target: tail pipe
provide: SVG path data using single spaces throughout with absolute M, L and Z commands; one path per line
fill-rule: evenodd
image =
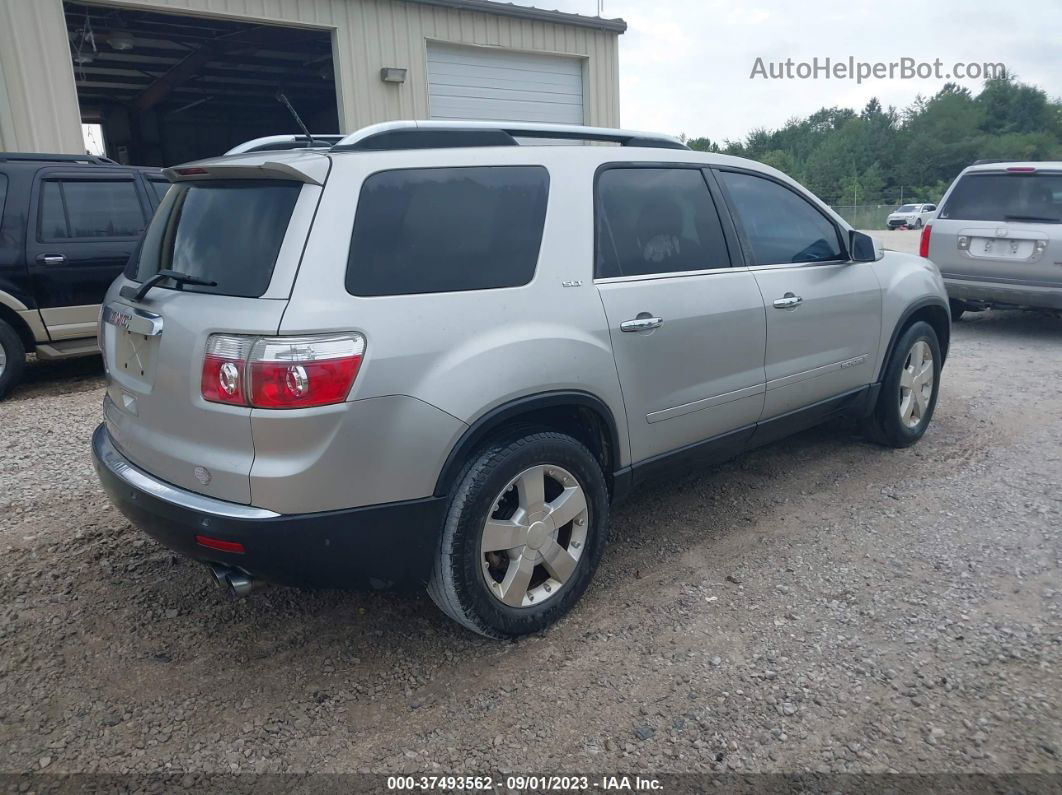
M 234 599 L 244 598 L 265 585 L 263 581 L 252 577 L 239 569 L 211 563 L 210 568 L 216 583 Z

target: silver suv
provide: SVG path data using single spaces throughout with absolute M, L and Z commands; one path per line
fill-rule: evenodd
M 610 505 L 654 476 L 724 458 L 843 414 L 861 418 L 876 440 L 900 448 L 923 435 L 934 410 L 951 328 L 945 291 L 938 270 L 926 259 L 883 250 L 787 176 L 754 161 L 690 151 L 672 138 L 615 130 L 492 123 L 396 122 L 363 129 L 325 151 L 253 153 L 192 163 L 169 171 L 173 182 L 126 273 L 110 288 L 100 332 L 110 382 L 92 448 L 100 479 L 123 514 L 164 544 L 212 566 L 218 580 L 240 595 L 261 581 L 330 586 L 424 586 L 443 611 L 472 630 L 497 638 L 535 632 L 562 616 L 583 594 L 604 551 Z M 526 146 L 540 138 L 578 138 L 619 146 Z
M 945 194 L 937 217 L 922 231 L 921 254 L 930 258 L 941 269 L 951 301 L 952 316 L 956 319 L 969 309 L 1002 308 L 1030 308 L 1062 310 L 1062 162 L 980 163 L 963 170 Z

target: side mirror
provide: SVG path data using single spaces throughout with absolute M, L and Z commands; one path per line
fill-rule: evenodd
M 851 260 L 855 262 L 872 262 L 882 259 L 884 255 L 884 246 L 878 239 L 856 230 L 849 230 L 849 251 Z

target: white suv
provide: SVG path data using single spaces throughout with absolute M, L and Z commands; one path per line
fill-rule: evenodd
M 614 130 L 491 123 L 404 122 L 366 128 L 325 151 L 253 153 L 192 163 L 169 171 L 174 181 L 146 233 L 141 251 L 107 296 L 101 339 L 109 376 L 103 423 L 93 437 L 94 458 L 103 484 L 123 513 L 163 543 L 212 566 L 220 583 L 241 594 L 260 581 L 336 586 L 423 585 L 446 613 L 475 631 L 500 638 L 540 630 L 568 610 L 586 588 L 605 546 L 609 505 L 655 475 L 721 459 L 845 413 L 862 419 L 873 436 L 892 447 L 913 444 L 923 435 L 933 413 L 951 326 L 941 277 L 929 260 L 883 250 L 787 176 L 754 161 L 690 151 L 672 138 Z M 621 146 L 535 146 L 516 143 L 543 137 L 605 141 Z
M 937 208 L 936 204 L 926 204 L 906 204 L 901 206 L 887 216 L 887 228 L 894 229 L 904 227 L 919 229 L 932 220 Z

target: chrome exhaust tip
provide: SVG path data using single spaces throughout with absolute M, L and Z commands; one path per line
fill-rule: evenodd
M 227 592 L 232 599 L 244 598 L 254 591 L 264 586 L 263 582 L 235 568 L 214 564 L 210 564 L 209 568 L 217 585 Z

